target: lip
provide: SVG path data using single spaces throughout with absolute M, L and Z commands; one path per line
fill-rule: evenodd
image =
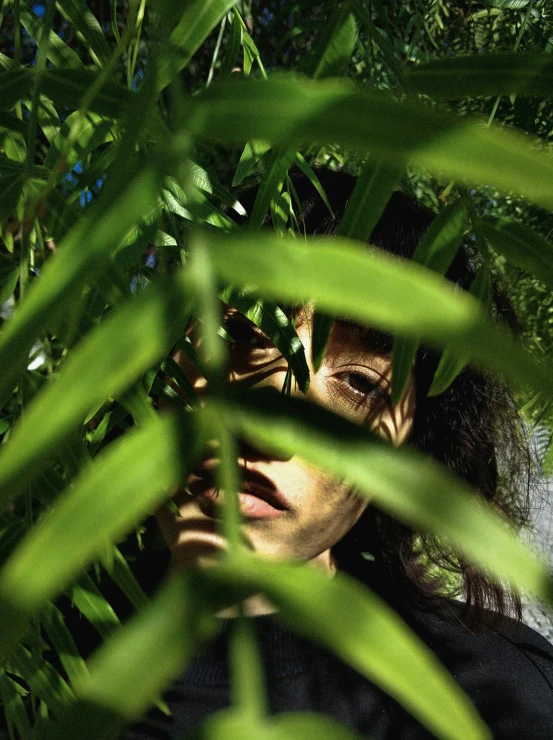
M 248 519 L 270 518 L 281 515 L 291 507 L 285 496 L 277 488 L 269 478 L 260 472 L 240 465 L 241 483 L 238 495 L 241 514 Z M 218 518 L 218 509 L 223 503 L 225 494 L 217 489 L 214 484 L 214 472 L 220 461 L 211 459 L 206 461 L 193 472 L 196 479 L 190 482 L 190 490 L 198 496 L 198 502 L 203 513 L 214 518 Z

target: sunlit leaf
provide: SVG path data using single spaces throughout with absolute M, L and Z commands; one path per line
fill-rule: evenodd
M 0 651 L 5 655 L 7 649 L 21 634 L 27 619 L 49 599 L 67 587 L 80 570 L 104 552 L 106 541 L 115 541 L 124 535 L 172 491 L 184 477 L 195 442 L 189 420 L 166 414 L 161 417 L 155 415 L 137 431 L 110 445 L 57 500 L 55 511 L 32 530 L 10 557 L 0 574 Z
M 396 449 L 362 428 L 308 402 L 274 393 L 258 391 L 225 401 L 227 422 L 240 435 L 251 443 L 278 454 L 297 455 L 335 475 L 337 480 L 345 480 L 379 507 L 410 525 L 447 538 L 469 561 L 545 599 L 553 600 L 553 583 L 546 567 L 517 538 L 505 525 L 504 521 L 478 501 L 469 486 L 454 476 L 445 468 L 404 447 Z
M 306 393 L 309 385 L 309 372 L 302 343 L 286 315 L 274 301 L 261 301 L 245 292 L 228 289 L 223 292 L 220 297 L 223 302 L 237 309 L 265 333 L 287 361 L 294 374 L 298 387 Z
M 456 117 L 414 101 L 397 102 L 389 95 L 375 91 L 355 89 L 344 81 L 331 80 L 317 81 L 276 77 L 270 80 L 234 80 L 211 85 L 206 91 L 195 97 L 189 120 L 192 132 L 203 139 L 237 143 L 254 138 L 263 138 L 274 144 L 296 145 L 327 142 L 343 145 L 362 152 L 369 150 L 392 164 L 402 165 L 408 160 L 452 178 L 491 185 L 504 190 L 512 190 L 546 207 L 553 208 L 553 162 L 515 132 L 493 127 L 487 128 L 465 117 Z
M 234 585 L 261 590 L 277 608 L 279 616 L 297 631 L 330 649 L 361 673 L 392 695 L 440 738 L 449 740 L 471 738 L 491 738 L 490 734 L 468 699 L 429 649 L 412 634 L 393 610 L 374 594 L 350 577 L 340 574 L 330 580 L 326 575 L 301 565 L 271 564 L 252 557 L 243 557 L 225 561 L 206 571 L 205 579 L 226 587 Z
M 57 4 L 65 18 L 76 31 L 85 44 L 89 53 L 101 63 L 105 61 L 110 55 L 111 51 L 98 21 L 91 11 L 84 2 L 77 0 L 59 0 Z
M 187 65 L 189 61 L 211 31 L 235 4 L 237 0 L 189 0 L 181 17 L 175 29 L 171 32 L 168 43 L 160 62 L 160 68 L 158 72 L 158 84 L 160 89 L 168 85 L 176 74 Z
M 352 320 L 386 331 L 427 340 L 430 344 L 449 345 L 464 352 L 470 350 L 471 360 L 478 364 L 496 369 L 521 385 L 533 384 L 550 395 L 553 391 L 553 383 L 549 375 L 518 346 L 506 330 L 490 324 L 476 299 L 455 289 L 436 274 L 411 261 L 402 261 L 379 250 L 360 250 L 358 243 L 336 238 L 330 243 L 328 239 L 317 237 L 307 238 L 305 242 L 261 233 L 224 236 L 205 232 L 204 238 L 208 246 L 214 269 L 222 280 L 238 287 L 256 288 L 261 296 L 290 301 L 314 302 L 325 313 Z
M 163 359 L 183 330 L 189 315 L 192 296 L 189 284 L 183 274 L 176 274 L 171 280 L 160 282 L 126 304 L 98 327 L 68 358 L 56 383 L 48 385 L 26 409 L 26 413 L 12 434 L 8 444 L 4 445 L 0 459 L 0 501 L 13 497 L 47 454 L 56 448 L 76 426 L 83 422 L 87 414 L 94 411 L 111 396 L 123 393 L 145 372 Z M 60 404 L 60 397 L 65 400 Z

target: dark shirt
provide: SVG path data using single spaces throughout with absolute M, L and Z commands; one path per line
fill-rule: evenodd
M 494 624 L 491 613 L 487 615 L 486 622 L 475 634 L 459 620 L 460 606 L 450 606 L 446 612 L 430 609 L 411 609 L 402 615 L 419 636 L 429 645 L 470 697 L 498 740 L 551 740 L 553 736 L 553 646 L 533 630 L 510 619 Z M 434 737 L 392 699 L 365 678 L 319 647 L 294 634 L 272 617 L 261 617 L 254 620 L 266 674 L 268 696 L 272 713 L 306 710 L 324 713 L 373 740 L 420 740 Z M 202 650 L 187 672 L 173 684 L 165 697 L 172 714 L 168 717 L 155 710 L 123 734 L 124 740 L 165 740 L 188 737 L 206 717 L 230 705 L 227 657 L 230 621 L 221 619 L 220 631 L 215 640 Z

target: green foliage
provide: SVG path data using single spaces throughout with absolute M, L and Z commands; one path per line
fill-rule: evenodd
M 460 689 L 432 655 L 374 595 L 340 574 L 331 581 L 306 568 L 261 562 L 241 551 L 232 494 L 225 498 L 224 528 L 231 550 L 215 568 L 170 578 L 150 604 L 116 545 L 178 489 L 210 435 L 221 441 L 221 486 L 232 493 L 236 486 L 235 442 L 240 437 L 282 454 L 297 454 L 352 484 L 401 521 L 444 537 L 469 563 L 553 603 L 553 584 L 543 565 L 451 474 L 410 451 L 393 449 L 358 427 L 300 400 L 234 392 L 224 373 L 227 348 L 221 336 L 217 297 L 244 313 L 269 336 L 285 358 L 301 392 L 309 386 L 309 366 L 295 328 L 279 302 L 316 304 L 312 364 L 321 363 L 333 318 L 339 315 L 395 334 L 394 395 L 400 396 L 420 340 L 444 350 L 430 393 L 442 392 L 467 362 L 501 373 L 535 402 L 528 416 L 553 427 L 551 364 L 553 345 L 550 298 L 544 314 L 542 297 L 553 276 L 550 235 L 553 183 L 551 155 L 551 10 L 545 1 L 451 4 L 415 1 L 298 4 L 192 0 L 129 2 L 124 14 L 114 2 L 45 2 L 42 17 L 25 1 L 2 5 L 0 96 L 0 400 L 0 654 L 0 693 L 9 724 L 23 738 L 116 738 L 124 724 L 145 713 L 213 631 L 217 611 L 261 590 L 279 607 L 281 618 L 324 645 L 393 695 L 440 739 L 489 738 L 489 733 Z M 237 619 L 234 675 L 236 707 L 206 723 L 206 736 L 299 737 L 310 735 L 354 736 L 324 719 L 304 714 L 267 719 L 262 694 L 251 705 L 244 687 L 259 686 L 255 644 Z M 287 171 L 295 162 L 325 199 L 313 165 L 346 166 L 360 175 L 335 241 L 294 234 L 295 202 Z M 369 236 L 393 189 L 400 182 L 440 211 L 410 264 L 358 248 Z M 520 279 L 515 296 L 524 328 L 542 362 L 487 318 L 491 269 Z M 465 234 L 473 234 L 483 261 L 469 294 L 453 289 L 441 278 Z M 107 642 L 85 664 L 61 615 L 57 600 L 65 594 Z M 138 611 L 124 627 L 93 576 L 101 565 Z M 206 405 L 200 409 L 187 378 L 170 356 L 175 344 L 210 382 Z M 255 172 L 262 178 L 247 230 L 235 224 L 230 212 L 245 215 L 236 187 Z M 202 323 L 204 353 L 199 357 L 183 333 L 191 316 Z M 28 691 L 37 715 L 29 719 L 23 698 Z M 158 414 L 149 393 L 172 407 Z M 278 234 L 258 231 L 270 217 Z

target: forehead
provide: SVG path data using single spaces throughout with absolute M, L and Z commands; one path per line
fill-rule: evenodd
M 393 335 L 368 327 L 346 319 L 336 318 L 332 326 L 330 340 L 336 343 L 349 346 L 353 349 L 358 349 L 365 352 L 375 352 L 392 357 Z M 312 331 L 315 311 L 312 306 L 305 306 L 288 313 L 289 318 L 294 314 L 294 325 L 298 328 L 306 325 L 311 334 Z

